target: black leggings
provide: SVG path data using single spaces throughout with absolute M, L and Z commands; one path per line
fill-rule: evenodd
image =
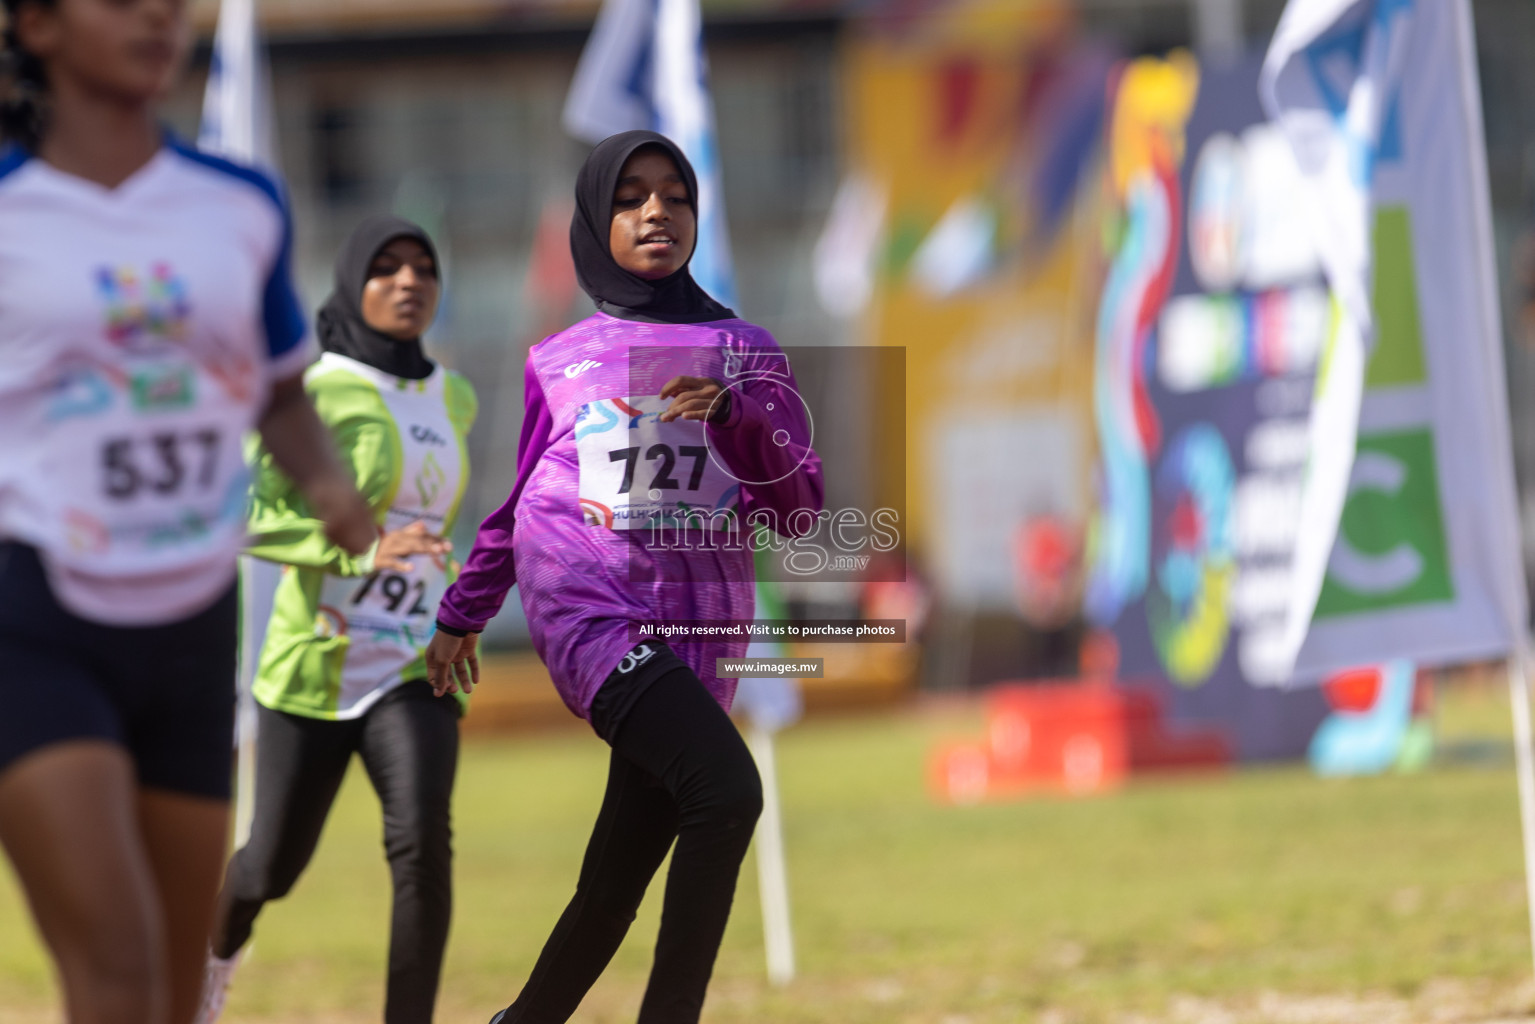
M 639 691 L 617 671 L 605 682 L 592 723 L 613 745 L 606 792 L 583 862 L 575 895 L 558 921 L 517 1001 L 500 1015 L 500 1024 L 564 1024 L 615 953 L 635 917 L 647 886 L 675 840 L 652 971 L 638 1018 L 639 1024 L 692 1024 L 699 1019 L 708 983 L 730 911 L 739 870 L 762 807 L 761 783 L 753 760 L 733 723 L 693 672 L 663 647 L 663 671 Z M 603 705 L 622 708 L 622 720 L 611 729 L 600 711 Z
M 399 686 L 359 719 L 340 721 L 310 719 L 259 707 L 254 816 L 249 841 L 232 857 L 221 896 L 213 952 L 228 958 L 246 942 L 264 902 L 286 896 L 310 860 L 353 753 L 358 753 L 383 806 L 385 851 L 391 870 L 394 891 L 385 1015 L 386 1024 L 427 1024 L 432 1018 L 451 915 L 451 841 L 450 802 L 458 754 L 458 711 L 453 697 L 435 698 L 426 682 L 417 680 Z

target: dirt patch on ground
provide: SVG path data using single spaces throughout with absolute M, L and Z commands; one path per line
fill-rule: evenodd
M 1412 996 L 1380 994 L 1307 996 L 1268 991 L 1238 1002 L 1176 997 L 1167 1013 L 1156 1016 L 1129 1014 L 1117 1018 L 1114 1024 L 1535 1024 L 1535 982 L 1509 989 L 1456 980 L 1441 980 L 1428 983 Z M 1045 1013 L 1039 1024 L 1070 1024 L 1070 1015 Z

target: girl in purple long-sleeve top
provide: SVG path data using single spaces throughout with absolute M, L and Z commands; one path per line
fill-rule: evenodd
M 567 1020 L 621 943 L 651 878 L 676 840 L 650 982 L 639 1015 L 640 1024 L 688 1024 L 697 1020 L 761 801 L 760 781 L 748 751 L 727 715 L 737 681 L 716 676 L 716 659 L 743 656 L 746 638 L 665 645 L 645 628 L 658 620 L 750 620 L 753 613 L 753 561 L 747 535 L 762 526 L 788 537 L 813 530 L 822 507 L 822 473 L 788 361 L 766 330 L 740 320 L 696 286 L 687 268 L 696 237 L 696 178 L 680 149 L 655 132 L 634 131 L 611 137 L 595 149 L 578 175 L 570 242 L 579 280 L 599 312 L 531 348 L 526 369 L 526 409 L 515 484 L 505 505 L 485 520 L 459 578 L 440 604 L 427 667 L 439 693 L 477 682 L 476 638 L 516 582 L 537 650 L 566 704 L 612 746 L 607 790 L 574 893 L 516 1002 L 495 1016 L 495 1024 L 550 1024 Z

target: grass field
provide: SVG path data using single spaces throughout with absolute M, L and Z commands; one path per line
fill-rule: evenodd
M 931 803 L 923 789 L 924 758 L 936 737 L 980 732 L 978 711 L 958 706 L 805 723 L 781 737 L 779 755 L 800 979 L 782 991 L 766 985 L 754 863 L 747 864 L 704 1019 L 715 1024 L 1001 1024 L 1005 1022 L 1380 1022 L 1526 1020 L 1535 1007 L 1513 774 L 1506 749 L 1507 697 L 1492 688 L 1446 694 L 1439 712 L 1450 755 L 1421 775 L 1322 782 L 1298 766 L 1245 770 L 1222 776 L 1144 782 L 1107 797 L 948 808 Z M 601 789 L 607 748 L 585 731 L 467 743 L 457 793 L 457 908 L 438 1020 L 480 1024 L 513 997 L 569 894 Z M 349 779 L 315 862 L 290 898 L 267 909 L 224 1019 L 230 1022 L 360 1024 L 380 1019 L 388 895 L 376 800 L 359 773 Z M 0 1022 L 57 1021 L 49 973 L 9 875 L 0 875 Z M 626 943 L 575 1019 L 590 1024 L 633 1021 L 657 924 L 658 885 Z

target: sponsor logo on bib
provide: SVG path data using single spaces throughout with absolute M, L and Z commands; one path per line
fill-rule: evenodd
M 55 422 L 74 417 L 88 417 L 105 413 L 112 409 L 118 389 L 113 385 L 113 378 L 123 375 L 115 366 L 76 366 L 64 372 L 54 386 L 46 414 L 48 421 Z
M 190 408 L 194 402 L 194 389 L 193 374 L 184 364 L 156 369 L 150 369 L 131 375 L 130 380 L 134 408 L 143 411 L 158 411 Z
M 410 430 L 411 437 L 419 443 L 428 444 L 445 448 L 447 442 L 444 438 L 430 427 L 419 425 L 411 425 Z
M 131 266 L 99 267 L 96 272 L 97 289 L 104 306 L 106 338 L 133 355 L 152 355 L 162 353 L 169 343 L 180 344 L 186 340 L 190 308 L 185 281 L 166 264 L 157 262 L 145 279 Z
M 415 481 L 423 509 L 431 508 L 446 482 L 446 473 L 430 452 L 427 452 Z

